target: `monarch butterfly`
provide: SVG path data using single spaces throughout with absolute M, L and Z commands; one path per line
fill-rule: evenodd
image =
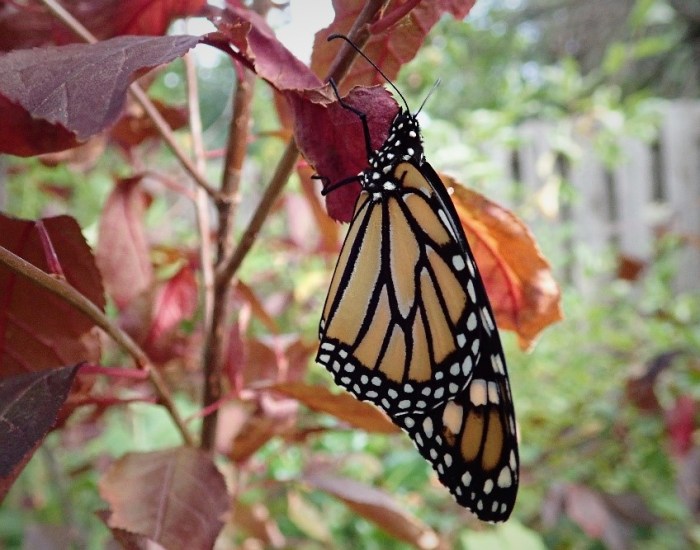
M 437 472 L 439 479 L 461 504 L 486 521 L 505 521 L 512 511 L 518 487 L 519 465 L 514 409 L 503 350 L 488 297 L 454 206 L 438 174 L 424 158 L 420 125 L 399 90 L 345 35 L 331 35 L 328 39 L 343 38 L 383 76 L 404 102 L 392 123 L 385 143 L 372 152 L 366 115 L 342 100 L 335 84 L 331 81 L 340 105 L 358 115 L 363 126 L 369 165 L 358 175 L 325 187 L 324 194 L 346 183 L 359 180 L 362 188 L 330 285 L 319 327 L 320 346 L 316 360 L 328 369 L 336 383 L 363 400 L 382 408 L 413 440 L 418 450 Z

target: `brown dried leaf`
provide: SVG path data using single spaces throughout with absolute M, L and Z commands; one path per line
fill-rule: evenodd
M 454 188 L 452 199 L 472 249 L 498 323 L 501 328 L 515 331 L 521 348 L 526 349 L 531 346 L 540 331 L 563 317 L 560 307 L 560 291 L 547 261 L 542 254 L 532 234 L 524 223 L 511 212 L 476 192 L 464 187 L 448 176 L 440 175 L 447 188 Z
M 214 464 L 209 454 L 193 448 L 180 447 L 156 452 L 127 454 L 112 465 L 100 481 L 100 494 L 109 503 L 111 514 L 107 521 L 110 528 L 122 529 L 143 536 L 168 548 L 182 548 L 185 540 L 187 548 L 203 549 L 212 547 L 223 525 L 222 518 L 229 506 L 229 500 L 224 479 Z
M 332 495 L 342 501 L 357 514 L 372 522 L 396 538 L 407 542 L 421 549 L 433 549 L 439 546 L 440 541 L 436 533 L 418 519 L 399 507 L 397 503 L 386 493 L 377 489 L 343 477 L 317 471 L 304 473 L 303 479 L 311 486 Z
M 369 432 L 382 433 L 396 433 L 400 431 L 379 409 L 368 403 L 359 401 L 347 392 L 335 394 L 330 392 L 326 387 L 318 385 L 311 385 L 300 382 L 274 385 L 271 390 L 295 399 L 302 403 L 312 410 L 327 413 L 355 427 Z

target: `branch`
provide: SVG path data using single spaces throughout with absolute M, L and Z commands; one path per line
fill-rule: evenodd
M 298 156 L 298 149 L 293 139 L 288 145 L 279 162 L 264 195 L 232 256 L 216 269 L 216 281 L 230 281 L 255 242 L 257 235 L 294 167 Z M 365 44 L 369 36 L 368 25 L 389 0 L 369 0 L 359 15 L 348 34 L 352 41 L 360 47 Z M 330 68 L 326 80 L 332 79 L 340 83 L 347 73 L 354 58 L 357 54 L 351 47 L 342 48 Z
M 35 284 L 57 296 L 85 315 L 101 328 L 134 359 L 138 368 L 144 370 L 155 389 L 161 403 L 165 406 L 187 445 L 194 446 L 194 439 L 187 429 L 183 420 L 176 409 L 168 388 L 158 371 L 154 367 L 143 350 L 125 333 L 111 322 L 97 306 L 73 287 L 62 280 L 53 277 L 27 261 L 0 246 L 0 264 L 5 265 L 11 270 L 25 277 Z

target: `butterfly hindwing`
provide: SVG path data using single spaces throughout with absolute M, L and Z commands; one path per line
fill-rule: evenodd
M 459 504 L 468 508 L 482 520 L 495 522 L 507 520 L 512 510 L 518 490 L 519 464 L 516 428 L 512 396 L 500 345 L 492 346 L 486 329 L 484 329 L 485 344 L 479 357 L 471 380 L 465 389 L 453 399 L 423 415 L 405 415 L 394 419 L 411 437 L 421 454 L 435 469 L 441 482 L 449 489 Z

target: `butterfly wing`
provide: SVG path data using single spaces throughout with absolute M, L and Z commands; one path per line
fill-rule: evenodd
M 479 284 L 470 255 L 462 241 L 464 233 L 450 221 L 451 215 L 432 184 L 414 163 L 405 162 L 396 166 L 386 179 L 396 187 L 390 192 L 371 194 L 365 190 L 359 196 L 354 215 L 334 273 L 320 324 L 320 347 L 317 360 L 329 370 L 339 385 L 349 390 L 360 399 L 369 401 L 384 409 L 391 416 L 430 410 L 459 394 L 469 381 L 479 350 L 478 328 L 482 320 L 476 293 Z
M 519 472 L 518 446 L 513 402 L 505 365 L 500 344 L 493 346 L 492 335 L 484 328 L 484 344 L 470 383 L 458 396 L 424 415 L 404 415 L 392 419 L 410 435 L 421 454 L 435 469 L 442 484 L 448 488 L 459 504 L 468 508 L 482 520 L 496 522 L 505 521 L 510 515 L 517 495 Z

